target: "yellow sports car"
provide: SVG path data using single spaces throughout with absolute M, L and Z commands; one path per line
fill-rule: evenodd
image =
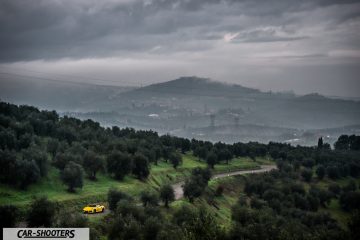
M 88 205 L 83 208 L 83 212 L 86 213 L 95 213 L 104 212 L 105 208 L 105 206 L 96 204 L 90 204 Z

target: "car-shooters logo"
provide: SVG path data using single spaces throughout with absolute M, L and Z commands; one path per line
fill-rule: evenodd
M 45 240 L 65 239 L 78 240 L 89 240 L 89 228 L 3 228 L 3 240 L 17 240 L 21 239 L 32 240 L 36 240 L 40 239 Z

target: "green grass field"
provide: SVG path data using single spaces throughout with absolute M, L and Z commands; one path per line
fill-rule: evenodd
M 231 206 L 233 206 L 241 195 L 245 195 L 243 192 L 246 176 L 235 176 L 219 179 L 213 179 L 209 182 L 209 186 L 212 191 L 215 191 L 216 187 L 220 185 L 224 186 L 224 193 L 220 196 L 214 198 L 212 204 L 205 202 L 206 196 L 202 196 L 199 200 L 195 201 L 195 206 L 206 206 L 208 210 L 214 214 L 222 225 L 226 228 L 231 224 Z M 351 213 L 346 212 L 342 210 L 338 199 L 333 198 L 330 202 L 326 207 L 320 207 L 318 212 L 325 212 L 331 215 L 331 217 L 335 219 L 343 229 L 347 229 L 347 223 Z M 320 181 L 315 179 L 311 184 L 316 186 L 320 188 L 327 189 L 330 184 L 335 183 L 342 187 L 346 186 L 351 180 L 355 180 L 360 186 L 360 180 L 351 177 L 341 178 L 342 179 L 333 180 L 326 178 Z M 184 200 L 180 200 L 173 203 L 173 206 L 178 207 L 185 202 L 188 203 Z M 303 182 L 306 190 L 308 191 L 310 188 L 310 184 Z
M 230 227 L 231 223 L 231 206 L 235 205 L 241 195 L 244 194 L 243 191 L 244 189 L 246 176 L 234 176 L 221 179 L 214 179 L 209 182 L 209 187 L 215 192 L 217 186 L 221 185 L 224 187 L 224 191 L 222 195 L 214 197 L 214 202 L 211 206 L 209 210 L 213 212 L 213 213 L 220 221 L 221 225 L 226 228 Z
M 350 214 L 342 210 L 338 199 L 331 199 L 331 201 L 327 208 L 320 208 L 319 211 L 326 212 L 330 214 L 335 220 L 337 220 L 340 226 L 345 229 L 347 228 L 347 223 L 350 216 Z
M 142 182 L 130 176 L 125 177 L 124 181 L 118 181 L 113 179 L 107 175 L 99 173 L 97 176 L 97 181 L 84 180 L 84 185 L 82 189 L 78 189 L 76 193 L 67 193 L 65 185 L 61 182 L 59 170 L 52 167 L 49 172 L 48 176 L 37 183 L 31 186 L 25 191 L 20 190 L 6 185 L 0 185 L 0 205 L 13 204 L 19 206 L 25 206 L 31 202 L 34 197 L 41 196 L 46 196 L 51 200 L 59 202 L 62 205 L 77 206 L 93 202 L 105 202 L 109 188 L 116 188 L 133 196 L 137 196 L 140 192 L 146 189 L 152 188 L 156 189 L 164 183 L 174 183 L 182 180 L 186 177 L 190 175 L 192 169 L 196 167 L 206 167 L 206 164 L 190 154 L 185 154 L 183 157 L 183 164 L 175 170 L 170 164 L 162 161 L 157 165 L 151 165 L 151 173 L 147 181 Z M 214 172 L 222 172 L 241 169 L 254 169 L 259 167 L 259 163 L 247 158 L 234 159 L 228 164 L 220 164 L 215 166 Z
M 183 155 L 183 164 L 175 170 L 170 164 L 164 162 L 160 162 L 157 166 L 153 165 L 152 167 L 150 176 L 148 181 L 150 182 L 152 187 L 158 187 L 166 183 L 175 183 L 181 181 L 190 175 L 192 169 L 198 167 L 204 168 L 207 166 L 205 162 L 199 160 L 190 153 Z M 258 159 L 255 161 L 245 157 L 246 158 L 236 158 L 228 163 L 230 164 L 222 163 L 215 165 L 213 172 L 218 173 L 239 170 L 252 169 L 256 169 L 260 167 L 260 163 L 263 164 L 263 163 L 258 161 L 267 161 L 263 159 Z
M 224 188 L 224 193 L 220 196 L 216 196 L 209 200 L 209 194 L 205 193 L 202 197 L 195 200 L 193 204 L 189 203 L 186 199 L 182 199 L 172 202 L 170 209 L 160 208 L 163 214 L 170 219 L 173 213 L 182 206 L 186 205 L 194 209 L 201 207 L 205 207 L 208 211 L 214 215 L 221 226 L 227 229 L 231 226 L 231 208 L 238 200 L 241 195 L 247 196 L 243 192 L 247 176 L 242 175 L 240 176 L 234 176 L 218 179 L 213 179 L 209 181 L 209 187 L 210 191 L 215 192 L 217 186 L 222 185 Z M 318 212 L 327 212 L 336 220 L 342 228 L 346 229 L 349 213 L 343 211 L 340 206 L 338 199 L 332 199 L 326 208 L 321 207 Z M 315 181 L 311 184 L 315 184 L 321 188 L 327 188 L 330 183 L 337 182 L 340 186 L 344 186 L 353 178 L 347 177 L 349 178 L 343 178 L 336 181 L 326 178 L 320 181 Z M 241 160 L 234 162 L 232 168 L 240 165 Z M 102 216 L 96 216 L 93 220 L 101 222 Z M 166 164 L 163 166 L 159 166 L 158 171 L 161 172 L 161 169 L 167 169 Z M 245 167 L 248 163 L 252 163 L 247 160 L 243 159 Z M 306 190 L 310 189 L 310 185 L 305 183 Z M 194 161 L 189 161 L 188 164 L 194 164 Z M 218 167 L 221 169 L 224 167 L 220 166 Z M 267 162 L 268 165 L 271 162 Z
M 342 210 L 338 199 L 331 199 L 331 200 L 327 207 L 325 208 L 320 208 L 319 211 L 326 212 L 330 214 L 335 220 L 337 220 L 341 227 L 345 229 L 347 228 L 347 224 L 348 220 L 350 217 L 350 213 Z M 360 183 L 360 179 L 353 178 L 348 176 L 349 177 L 342 178 L 335 180 L 330 179 L 328 178 L 324 178 L 324 179 L 320 181 L 316 181 L 316 186 L 323 189 L 328 189 L 329 185 L 336 183 L 337 184 L 341 187 L 345 187 L 352 179 L 356 182 L 359 187 Z M 310 188 L 309 184 L 306 188 Z
M 216 187 L 220 185 L 224 186 L 224 193 L 220 196 L 216 196 L 210 200 L 208 194 L 205 193 L 201 198 L 195 200 L 193 204 L 191 204 L 185 199 L 178 200 L 172 203 L 171 206 L 172 212 L 184 205 L 187 205 L 194 208 L 205 207 L 207 211 L 214 215 L 220 225 L 225 228 L 229 228 L 231 225 L 231 208 L 236 202 L 241 194 L 243 194 L 243 190 L 245 183 L 246 176 L 233 176 L 220 179 L 214 179 L 210 180 L 209 185 L 210 191 L 215 192 Z
M 350 213 L 346 212 L 342 210 L 338 199 L 331 199 L 330 204 L 325 208 L 320 208 L 319 211 L 326 212 L 330 214 L 335 220 L 337 220 L 341 227 L 346 228 L 347 228 L 347 223 L 349 216 L 350 218 Z M 315 175 L 312 177 L 314 178 L 312 183 L 310 184 L 306 184 L 305 182 L 305 190 L 309 190 L 312 184 L 322 189 L 323 189 L 327 190 L 330 185 L 333 184 L 337 184 L 341 187 L 345 187 L 352 180 L 356 182 L 359 187 L 360 183 L 360 179 L 353 178 L 349 176 L 335 180 L 327 178 L 327 177 L 321 180 L 316 179 Z

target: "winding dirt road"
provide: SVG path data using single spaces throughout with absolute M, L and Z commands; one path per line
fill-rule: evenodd
M 267 172 L 277 168 L 276 167 L 275 165 L 262 165 L 261 164 L 260 169 L 248 170 L 241 170 L 224 173 L 215 174 L 212 178 L 213 179 L 223 178 L 226 177 L 238 175 L 251 174 Z M 172 185 L 173 188 L 175 193 L 175 199 L 177 200 L 183 198 L 183 189 L 182 187 L 184 183 L 184 181 L 177 183 Z
M 224 173 L 215 174 L 212 178 L 213 179 L 223 178 L 226 177 L 238 175 L 251 174 L 261 173 L 270 171 L 277 168 L 276 167 L 275 165 L 261 165 L 259 169 L 247 170 L 241 170 Z M 175 194 L 175 199 L 177 200 L 183 198 L 183 190 L 182 186 L 184 183 L 184 181 L 173 184 L 172 184 Z M 110 210 L 106 209 L 103 213 L 90 214 L 86 214 L 86 216 L 91 217 L 97 217 L 106 215 L 110 213 Z M 137 205 L 141 205 L 139 202 Z

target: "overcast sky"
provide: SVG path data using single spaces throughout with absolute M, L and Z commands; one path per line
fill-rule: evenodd
M 301 94 L 315 92 L 331 95 L 360 97 L 360 1 L 295 0 L 115 0 L 0 0 L 0 72 L 11 72 L 19 74 L 52 77 L 56 74 L 68 74 L 70 79 L 92 83 L 140 86 L 174 79 L 183 76 L 194 75 L 266 90 L 282 91 L 291 90 Z M 75 76 L 82 76 L 78 80 Z

